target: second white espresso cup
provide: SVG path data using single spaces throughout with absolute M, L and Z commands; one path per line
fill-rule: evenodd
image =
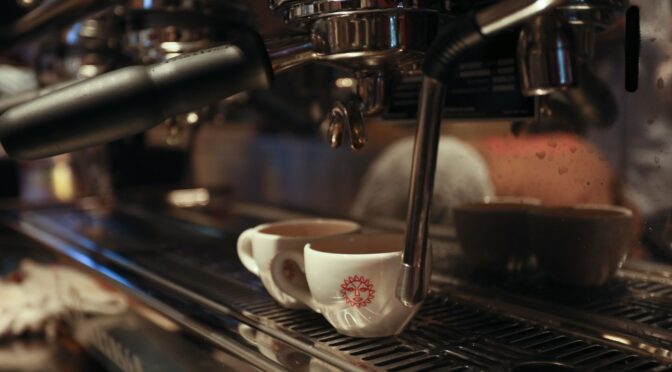
M 245 231 L 238 237 L 237 250 L 238 256 L 245 268 L 259 277 L 267 291 L 278 303 L 287 308 L 306 308 L 303 304 L 279 289 L 271 276 L 270 269 L 272 258 L 280 252 L 289 251 L 302 254 L 304 246 L 315 239 L 354 232 L 360 229 L 360 225 L 351 221 L 331 219 L 298 219 L 260 225 Z M 302 275 L 296 275 L 295 266 L 288 263 L 282 269 L 282 277 L 300 286 L 306 286 Z
M 342 334 L 357 337 L 380 337 L 394 335 L 401 332 L 419 309 L 419 304 L 412 307 L 406 307 L 395 297 L 396 285 L 400 275 L 401 257 L 405 240 L 402 234 L 350 234 L 318 240 L 307 244 L 302 255 L 295 251 L 283 251 L 278 253 L 273 260 L 272 265 L 273 278 L 278 287 L 322 315 Z M 283 268 L 288 261 L 296 264 L 304 273 L 309 288 L 302 287 L 287 279 L 283 274 Z M 428 269 L 425 280 L 429 280 L 431 262 L 426 261 Z M 431 257 L 431 249 L 428 249 L 427 258 Z

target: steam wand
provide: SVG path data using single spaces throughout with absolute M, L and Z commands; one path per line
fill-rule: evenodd
M 420 95 L 418 114 L 418 124 L 416 132 L 409 192 L 409 205 L 407 217 L 406 242 L 402 260 L 401 274 L 397 286 L 397 297 L 406 306 L 414 306 L 424 299 L 429 285 L 426 264 L 430 211 L 436 165 L 442 109 L 446 91 L 443 81 L 448 78 L 457 57 L 470 48 L 479 44 L 487 37 L 518 24 L 559 4 L 563 0 L 505 0 L 475 13 L 470 13 L 446 25 L 427 51 L 423 68 L 424 75 Z
M 180 56 L 150 66 L 132 66 L 120 69 L 49 91 L 38 92 L 8 103 L 9 108 L 0 115 L 0 141 L 6 152 L 14 158 L 30 160 L 55 155 L 122 138 L 148 129 L 160 123 L 166 118 L 193 110 L 245 90 L 268 87 L 271 83 L 273 75 L 270 59 L 261 38 L 250 31 L 228 44 Z

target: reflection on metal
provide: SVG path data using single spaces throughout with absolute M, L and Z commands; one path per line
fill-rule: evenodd
M 199 117 L 198 113 L 194 112 L 191 112 L 186 115 L 186 120 L 188 124 L 195 124 L 199 121 Z
M 588 61 L 593 57 L 595 44 L 595 38 L 596 32 L 604 30 L 612 26 L 622 14 L 626 7 L 628 1 L 624 0 L 593 0 L 589 1 L 581 0 L 567 0 L 558 6 L 555 12 L 564 22 L 568 23 L 571 28 L 574 35 L 575 53 L 576 58 L 578 62 Z
M 177 147 L 186 147 L 192 144 L 195 135 L 201 125 L 204 125 L 217 123 L 217 119 L 221 117 L 220 104 L 213 104 L 204 107 L 199 110 L 173 116 L 163 121 L 162 125 L 166 128 L 165 139 L 165 143 L 170 146 Z M 234 97 L 230 97 L 226 100 L 234 99 Z
M 124 11 L 127 15 L 127 27 L 124 46 L 126 51 L 139 62 L 145 64 L 155 63 L 181 55 L 220 45 L 228 40 L 239 29 L 250 26 L 250 18 L 244 2 L 236 0 L 219 1 L 211 0 L 201 0 L 197 1 L 187 0 L 130 0 L 125 4 Z
M 354 79 L 350 78 L 340 78 L 335 81 L 335 83 L 336 87 L 341 88 L 351 88 L 355 84 Z
M 601 336 L 605 339 L 616 342 L 626 345 L 631 345 L 631 341 L 628 339 L 617 335 L 609 334 L 604 334 Z
M 387 103 L 389 94 L 388 92 L 389 78 L 383 73 L 379 72 L 374 74 L 369 74 L 361 73 L 357 74 L 356 87 L 356 94 L 361 100 L 361 110 L 363 115 L 367 117 L 377 115 L 383 112 Z
M 384 111 L 389 95 L 387 91 L 388 83 L 386 74 L 379 72 L 375 73 L 357 73 L 355 78 L 346 77 L 338 78 L 335 82 L 336 87 L 345 90 L 345 103 L 336 102 L 330 113 L 328 113 L 321 126 L 326 129 L 329 143 L 332 148 L 340 147 L 346 134 L 349 136 L 351 149 L 362 149 L 367 141 L 364 123 L 364 118 L 380 114 Z
M 111 1 L 101 0 L 65 0 L 63 1 L 46 1 L 15 22 L 0 28 L 0 50 L 4 50 L 14 46 L 20 43 L 37 37 L 50 30 L 57 29 L 68 26 L 82 17 L 89 16 L 96 12 L 122 2 L 118 0 Z
M 42 0 L 18 0 L 17 3 L 21 6 L 25 8 L 31 8 L 42 3 Z
M 361 13 L 399 9 L 411 11 L 418 10 L 424 11 L 441 10 L 443 6 L 440 1 L 430 0 L 397 0 L 393 1 L 363 0 L 269 0 L 269 4 L 271 8 L 282 12 L 287 20 L 291 22 L 304 22 L 329 16 L 335 16 L 353 13 Z
M 174 190 L 169 192 L 167 196 L 167 202 L 172 205 L 178 207 L 187 208 L 191 207 L 204 206 L 208 205 L 210 201 L 210 196 L 208 190 L 203 188 L 195 188 L 197 189 L 192 189 Z
M 518 60 L 520 67 L 522 93 L 529 96 L 545 95 L 558 90 L 562 90 L 576 84 L 576 69 L 574 41 L 572 32 L 568 25 L 553 14 L 544 14 L 536 17 L 525 25 L 520 34 L 518 48 Z
M 119 49 L 123 31 L 120 18 L 110 10 L 96 14 L 94 17 L 82 20 L 60 32 L 47 36 L 39 45 L 38 54 L 35 61 L 35 69 L 38 81 L 43 86 L 47 86 L 51 89 L 57 89 L 58 85 L 67 85 L 69 81 L 79 80 L 99 75 L 119 67 L 119 63 L 122 58 Z
M 309 36 L 292 36 L 294 37 L 268 40 L 265 42 L 268 54 L 272 64 L 273 71 L 277 74 L 313 61 L 318 60 L 314 51 L 312 42 Z
M 526 20 L 550 9 L 562 3 L 565 0 L 508 0 L 506 1 L 501 1 L 482 10 L 476 13 L 476 19 L 482 34 L 486 36 L 491 35 L 514 26 Z
M 361 104 L 358 100 L 354 99 L 346 102 L 346 106 L 340 102 L 336 102 L 334 107 L 324 120 L 323 125 L 327 127 L 327 132 L 330 145 L 333 149 L 340 147 L 343 141 L 343 137 L 347 134 L 350 140 L 350 147 L 357 150 L 363 148 L 367 141 L 363 115 L 361 111 Z
M 190 53 L 216 46 L 218 44 L 209 37 L 210 33 L 202 29 L 182 29 L 178 30 L 169 28 L 150 28 L 129 32 L 125 35 L 126 41 L 124 45 L 127 52 L 129 52 L 143 64 L 150 64 L 176 57 L 183 54 Z

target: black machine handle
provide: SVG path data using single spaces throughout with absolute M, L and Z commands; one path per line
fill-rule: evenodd
M 635 92 L 638 88 L 639 62 L 641 45 L 640 22 L 640 16 L 639 7 L 635 6 L 630 6 L 626 12 L 625 37 L 625 89 L 629 92 Z
M 442 82 L 447 81 L 453 71 L 455 62 L 460 55 L 465 51 L 483 42 L 486 38 L 480 33 L 480 28 L 473 13 L 470 13 L 455 20 L 443 27 L 429 48 L 425 56 L 423 67 L 424 74 L 437 80 Z
M 229 44 L 178 57 L 151 66 L 133 66 L 113 71 L 60 89 L 9 109 L 0 116 L 0 141 L 6 152 L 12 157 L 20 159 L 34 159 L 56 155 L 115 140 L 144 131 L 158 124 L 168 117 L 193 110 L 245 90 L 269 87 L 272 79 L 272 69 L 262 40 L 257 34 L 249 34 Z

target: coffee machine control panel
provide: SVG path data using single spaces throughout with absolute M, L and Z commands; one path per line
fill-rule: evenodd
M 525 97 L 521 92 L 519 67 L 516 57 L 519 29 L 515 29 L 498 35 L 467 52 L 457 60 L 455 69 L 446 83 L 447 91 L 443 112 L 443 118 L 449 120 L 476 119 L 528 120 L 535 118 L 535 97 Z M 391 95 L 390 104 L 383 116 L 387 119 L 396 120 L 411 120 L 416 118 L 421 79 L 421 75 L 402 77 Z

